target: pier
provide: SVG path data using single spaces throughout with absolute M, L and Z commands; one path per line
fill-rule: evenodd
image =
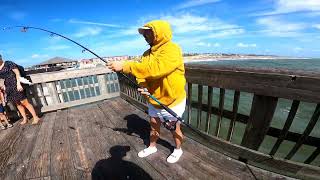
M 174 145 L 170 134 L 166 129 L 162 129 L 161 138 L 158 142 L 158 152 L 146 158 L 141 159 L 136 154 L 148 144 L 149 129 L 148 118 L 146 112 L 146 101 L 126 80 L 105 68 L 77 70 L 36 74 L 29 76 L 34 85 L 29 88 L 29 99 L 43 116 L 41 124 L 34 126 L 30 125 L 22 126 L 17 122 L 13 128 L 0 132 L 0 179 L 106 179 L 114 177 L 122 177 L 134 179 L 288 179 L 295 178 L 320 179 L 320 139 L 319 135 L 320 97 L 320 79 L 318 74 L 314 73 L 307 74 L 282 70 L 235 69 L 223 67 L 208 67 L 192 64 L 186 64 L 186 70 L 188 101 L 184 118 L 197 132 L 183 125 L 183 131 L 185 135 L 182 158 L 175 164 L 168 164 L 166 160 Z M 291 129 L 296 123 L 295 119 L 303 103 L 309 103 L 312 113 L 300 133 Z M 283 100 L 289 101 L 290 105 L 281 127 L 274 126 L 275 117 Z M 285 154 L 281 151 L 282 145 L 289 142 L 291 145 Z M 247 97 L 250 101 L 241 101 Z M 241 107 L 247 107 L 247 112 Z M 15 108 L 11 106 L 12 113 Z M 306 150 L 302 154 L 301 149 Z

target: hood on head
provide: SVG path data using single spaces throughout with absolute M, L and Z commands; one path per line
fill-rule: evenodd
M 151 28 L 154 34 L 154 45 L 152 46 L 160 46 L 165 43 L 171 41 L 172 37 L 172 32 L 170 24 L 166 21 L 162 20 L 153 20 L 155 21 L 151 21 L 145 24 L 144 27 L 148 27 Z

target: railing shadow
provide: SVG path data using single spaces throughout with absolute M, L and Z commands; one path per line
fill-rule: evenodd
M 130 147 L 128 146 L 122 146 L 118 145 L 110 148 L 109 152 L 110 152 L 111 157 L 98 161 L 95 165 L 92 171 L 91 176 L 92 180 L 118 179 L 136 179 L 147 180 L 152 179 L 152 177 L 140 167 L 137 165 L 129 161 L 123 160 L 123 157 L 127 156 L 126 155 L 126 153 L 130 151 Z

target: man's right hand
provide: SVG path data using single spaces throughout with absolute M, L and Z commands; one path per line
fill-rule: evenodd
M 149 96 L 150 94 L 147 89 L 148 88 L 138 88 L 138 90 L 141 94 L 145 96 Z
M 111 61 L 113 62 L 108 62 L 107 65 L 108 68 L 114 71 L 118 72 L 123 70 L 124 62 L 125 61 Z

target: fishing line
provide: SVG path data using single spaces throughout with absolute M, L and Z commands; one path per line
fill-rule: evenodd
M 52 36 L 56 35 L 70 41 L 79 46 L 83 48 L 82 53 L 85 50 L 89 52 L 101 60 L 106 63 L 108 63 L 108 61 L 107 61 L 92 51 L 86 47 L 75 41 L 65 36 L 55 32 L 41 28 L 37 27 L 27 26 L 9 26 L 11 27 L 6 27 L 2 29 L 5 30 L 9 30 L 15 28 L 20 28 L 21 32 L 27 32 L 29 28 L 30 29 L 34 29 L 46 32 L 50 34 L 50 36 Z M 188 125 L 184 123 L 184 120 L 180 117 L 173 111 L 169 108 L 163 104 L 156 98 L 152 95 L 150 94 L 147 96 L 155 101 L 164 109 L 178 120 L 188 126 Z M 166 120 L 163 124 L 168 130 L 173 131 L 176 129 L 176 125 L 177 121 L 174 121 Z M 146 89 L 140 86 L 126 75 L 124 73 L 120 72 L 119 73 L 135 87 L 133 88 L 137 88 Z

